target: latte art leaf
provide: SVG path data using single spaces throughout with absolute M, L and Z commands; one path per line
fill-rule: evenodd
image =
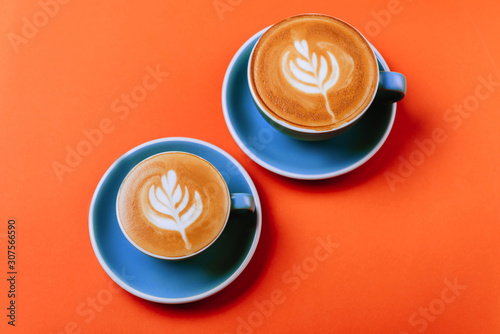
M 309 55 L 309 47 L 306 40 L 299 41 L 295 39 L 294 46 L 300 56 L 289 60 L 290 50 L 285 53 L 282 60 L 282 70 L 288 82 L 295 88 L 305 93 L 312 94 L 322 94 L 325 98 L 327 111 L 335 120 L 335 116 L 330 107 L 327 96 L 327 92 L 338 82 L 340 69 L 338 62 L 334 55 L 330 52 L 326 51 L 328 59 L 324 56 L 320 55 L 318 64 L 318 55 L 314 52 Z
M 181 186 L 177 184 L 177 176 L 174 170 L 169 170 L 166 177 L 164 174 L 161 178 L 161 186 L 156 187 L 152 185 L 149 190 L 149 203 L 152 209 L 147 205 L 144 209 L 144 213 L 150 222 L 161 228 L 171 230 L 178 231 L 181 235 L 185 243 L 186 249 L 190 249 L 191 245 L 186 236 L 185 229 L 195 222 L 202 212 L 203 206 L 200 195 L 197 191 L 194 192 L 195 202 L 186 212 L 182 213 L 189 201 L 189 191 L 187 187 L 184 187 L 184 196 L 182 193 Z M 171 217 L 160 216 L 157 212 L 158 212 Z

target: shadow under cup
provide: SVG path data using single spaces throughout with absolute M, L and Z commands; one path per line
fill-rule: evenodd
M 124 179 L 119 189 L 116 201 L 116 215 L 121 231 L 128 241 L 137 249 L 143 253 L 152 257 L 165 260 L 172 260 L 176 261 L 190 258 L 203 252 L 209 248 L 223 233 L 230 218 L 235 218 L 244 217 L 255 212 L 255 203 L 252 194 L 246 193 L 229 193 L 229 189 L 227 184 L 220 174 L 220 173 L 211 163 L 204 159 L 191 153 L 183 152 L 166 152 L 164 153 L 160 153 L 143 160 L 134 167 Z M 120 194 L 125 183 L 134 170 L 143 163 L 153 157 L 169 153 L 185 153 L 196 157 L 202 160 L 213 168 L 218 173 L 227 193 L 230 202 L 225 215 L 225 219 L 219 232 L 214 238 L 208 239 L 206 244 L 198 250 L 182 256 L 167 256 L 155 253 L 146 249 L 138 244 L 127 232 L 120 218 L 119 205 Z M 231 219 L 236 221 L 230 223 L 235 224 L 241 223 L 239 219 Z M 157 230 L 162 230 L 158 226 Z M 206 188 L 209 189 L 210 185 Z M 149 223 L 153 224 L 151 221 Z
M 374 104 L 387 104 L 396 102 L 402 100 L 406 94 L 406 79 L 404 75 L 398 72 L 384 71 L 377 71 L 373 84 L 376 88 L 370 96 L 369 102 L 364 109 L 352 111 L 355 117 L 343 123 L 341 118 L 337 123 L 333 123 L 332 127 L 327 129 L 313 129 L 292 124 L 284 119 L 276 116 L 258 95 L 254 80 L 254 61 L 256 50 L 259 46 L 259 42 L 268 38 L 267 33 L 274 28 L 284 22 L 292 20 L 299 20 L 305 18 L 324 18 L 338 22 L 343 26 L 346 27 L 367 44 L 366 52 L 374 59 L 373 64 L 377 67 L 378 60 L 369 41 L 357 30 L 347 23 L 341 20 L 330 16 L 318 14 L 302 14 L 285 19 L 270 27 L 266 28 L 253 48 L 249 60 L 247 68 L 248 87 L 253 101 L 257 109 L 263 118 L 271 125 L 279 131 L 290 136 L 301 140 L 312 141 L 327 140 L 343 133 L 352 127 L 357 121 L 361 119 L 367 110 Z M 277 68 L 275 72 L 277 73 L 283 69 Z M 310 51 L 306 48 L 306 53 Z

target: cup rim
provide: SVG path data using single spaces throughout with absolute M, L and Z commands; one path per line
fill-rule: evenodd
M 164 260 L 175 261 L 187 259 L 199 254 L 206 250 L 220 237 L 227 225 L 229 219 L 231 208 L 231 195 L 227 183 L 218 169 L 211 163 L 207 160 L 193 153 L 182 151 L 166 151 L 164 152 L 156 153 L 142 160 L 133 166 L 123 179 L 118 190 L 115 203 L 115 208 L 116 218 L 121 231 L 128 241 L 137 249 L 143 253 L 152 257 Z M 124 183 L 130 174 L 141 164 L 146 161 L 159 155 L 168 154 L 171 153 L 181 153 L 194 156 L 208 163 L 219 175 L 224 184 L 228 200 L 227 210 L 224 223 L 218 234 L 206 245 L 202 248 L 195 252 L 187 255 L 174 257 L 165 256 L 153 253 L 141 247 L 126 233 L 121 221 L 118 209 L 118 199 Z
M 285 128 L 296 132 L 308 134 L 326 134 L 336 132 L 350 126 L 360 119 L 370 107 L 377 93 L 377 89 L 375 89 L 366 107 L 354 118 L 338 127 L 333 127 L 332 129 L 322 130 L 309 129 L 296 126 L 290 124 L 273 116 L 260 102 L 254 90 L 253 83 L 251 79 L 251 62 L 255 49 L 263 35 L 272 27 L 287 19 L 311 15 L 327 17 L 341 22 L 349 27 L 359 34 L 359 35 L 366 43 L 370 53 L 377 65 L 379 63 L 371 44 L 363 34 L 355 27 L 342 19 L 329 15 L 317 13 L 304 13 L 287 17 L 259 31 L 256 35 L 260 35 L 257 39 L 255 44 L 252 48 L 247 66 L 247 81 L 252 99 L 260 111 L 261 111 L 274 122 Z M 379 69 L 377 69 L 376 74 L 377 78 L 375 86 L 378 87 L 380 78 Z

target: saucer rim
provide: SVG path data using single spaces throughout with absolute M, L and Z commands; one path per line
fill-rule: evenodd
M 391 117 L 386 127 L 384 134 L 375 146 L 371 149 L 369 153 L 355 163 L 341 169 L 325 173 L 320 173 L 308 174 L 291 172 L 276 167 L 260 158 L 250 150 L 240 138 L 231 121 L 229 114 L 229 109 L 227 103 L 227 98 L 228 82 L 235 65 L 240 58 L 242 53 L 246 50 L 248 46 L 261 36 L 270 27 L 266 27 L 249 38 L 236 52 L 230 62 L 225 73 L 222 88 L 222 92 L 221 96 L 223 113 L 226 124 L 234 140 L 247 156 L 262 167 L 279 175 L 294 179 L 303 180 L 321 180 L 331 178 L 345 174 L 363 165 L 377 153 L 386 141 L 392 129 L 395 120 L 397 103 L 392 103 L 391 112 Z M 385 60 L 378 50 L 368 41 L 369 44 L 375 54 L 377 59 L 380 63 L 385 71 L 391 71 Z
M 104 270 L 113 281 L 125 290 L 134 295 L 142 299 L 158 303 L 167 304 L 181 304 L 193 302 L 206 298 L 215 294 L 222 290 L 232 283 L 245 269 L 253 257 L 257 248 L 260 239 L 262 227 L 262 215 L 260 198 L 254 183 L 249 174 L 239 162 L 227 152 L 212 144 L 202 140 L 186 137 L 168 137 L 153 140 L 146 142 L 135 147 L 125 153 L 115 160 L 102 176 L 93 194 L 89 209 L 89 233 L 92 247 L 99 263 Z M 230 160 L 238 169 L 250 188 L 254 197 L 256 217 L 256 228 L 254 234 L 252 243 L 246 254 L 245 258 L 236 270 L 225 280 L 220 284 L 213 288 L 202 293 L 187 297 L 178 298 L 162 297 L 144 293 L 132 287 L 121 279 L 108 265 L 106 260 L 102 256 L 98 245 L 95 236 L 93 213 L 94 212 L 98 194 L 111 173 L 122 160 L 139 150 L 145 147 L 155 144 L 176 141 L 189 142 L 202 145 L 218 152 Z

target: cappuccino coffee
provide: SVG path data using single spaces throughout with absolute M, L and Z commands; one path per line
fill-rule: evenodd
M 117 201 L 117 213 L 121 228 L 131 242 L 141 249 L 158 256 L 172 258 L 188 256 L 202 250 L 216 239 L 223 229 L 227 221 L 230 209 L 230 196 L 226 183 L 216 168 L 207 161 L 195 155 L 182 152 L 168 152 L 153 156 L 141 162 L 126 176 L 119 190 Z
M 263 34 L 254 48 L 249 65 L 249 77 L 250 87 L 256 100 L 267 113 L 276 119 L 295 127 L 320 131 L 333 129 L 353 120 L 369 106 L 377 89 L 379 71 L 374 53 L 365 38 L 355 29 L 346 23 L 333 17 L 316 14 L 307 14 L 288 18 L 274 25 Z

